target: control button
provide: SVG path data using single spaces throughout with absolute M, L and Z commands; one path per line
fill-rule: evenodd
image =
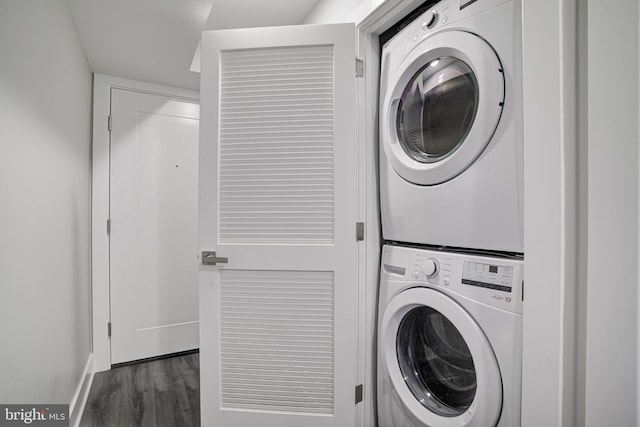
M 416 279 L 418 279 L 420 276 L 420 274 L 418 270 L 414 270 L 413 274 L 413 278 Z
M 421 268 L 423 273 L 428 277 L 433 277 L 437 274 L 438 270 L 438 265 L 436 260 L 432 258 L 430 258 L 421 263 Z
M 442 282 L 445 286 L 449 286 L 450 282 L 450 278 L 448 277 L 444 277 Z

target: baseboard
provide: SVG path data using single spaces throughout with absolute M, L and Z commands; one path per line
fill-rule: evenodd
M 111 369 L 115 369 L 117 368 L 145 363 L 182 356 L 199 353 L 199 348 L 178 352 L 161 355 L 147 358 L 139 359 L 131 361 L 114 364 L 111 365 Z
M 81 378 L 75 393 L 71 402 L 69 410 L 70 414 L 70 427 L 78 427 L 82 417 L 94 376 L 93 353 L 90 353 Z

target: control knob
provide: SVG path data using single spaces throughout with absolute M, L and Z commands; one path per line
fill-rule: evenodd
M 422 25 L 423 30 L 425 30 L 430 29 L 434 27 L 438 20 L 439 16 L 438 12 L 436 10 L 430 11 L 427 16 L 424 18 L 426 18 Z
M 421 263 L 421 269 L 424 274 L 428 277 L 433 277 L 437 275 L 438 271 L 438 267 L 439 267 L 437 262 L 434 258 L 430 258 L 425 261 Z

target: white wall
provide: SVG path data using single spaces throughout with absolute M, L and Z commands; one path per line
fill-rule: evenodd
M 91 75 L 66 4 L 59 0 L 1 0 L 0 5 L 0 219 L 0 326 L 0 403 L 70 403 L 79 384 L 91 352 L 90 329 L 90 251 L 89 247 Z
M 588 0 L 588 214 L 588 269 L 587 296 L 585 426 L 638 426 L 638 348 L 638 239 L 639 223 L 638 196 L 639 116 L 639 8 L 637 0 L 620 0 L 614 3 Z
M 305 24 L 314 24 L 336 22 L 345 22 L 350 15 L 357 9 L 357 7 L 370 0 L 320 0 L 316 6 L 312 9 L 303 22 Z

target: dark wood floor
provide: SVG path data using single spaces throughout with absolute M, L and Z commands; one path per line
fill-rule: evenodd
M 165 427 L 200 426 L 199 371 L 199 355 L 196 353 L 116 368 L 108 371 L 95 374 L 93 382 L 80 426 L 85 427 Z

